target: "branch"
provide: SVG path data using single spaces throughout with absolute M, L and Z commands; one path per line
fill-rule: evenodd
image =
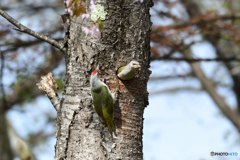
M 61 54 L 55 54 L 53 51 L 48 61 L 50 63 L 44 63 L 46 64 L 42 67 L 38 68 L 38 71 L 34 73 L 31 77 L 27 78 L 25 78 L 25 80 L 21 82 L 16 82 L 14 85 L 13 84 L 11 89 L 14 91 L 12 94 L 6 95 L 6 99 L 7 105 L 3 105 L 4 104 L 0 103 L 0 108 L 2 108 L 5 106 L 6 106 L 5 109 L 8 110 L 12 107 L 17 104 L 22 104 L 27 101 L 25 100 L 32 99 L 33 99 L 43 94 L 43 92 L 42 92 L 35 87 L 34 86 L 39 80 L 41 75 L 45 74 L 52 70 L 59 65 L 60 61 L 63 57 L 63 55 Z M 25 96 L 28 95 L 27 97 Z
M 238 113 L 233 110 L 228 106 L 224 100 L 224 98 L 219 95 L 216 90 L 214 86 L 214 82 L 207 78 L 199 65 L 200 64 L 194 63 L 189 64 L 191 65 L 192 70 L 197 78 L 199 79 L 203 87 L 208 93 L 212 98 L 216 104 L 225 116 L 234 124 L 236 128 L 240 131 L 240 117 Z M 187 51 L 183 52 L 184 57 L 188 59 L 192 59 L 193 58 L 192 55 L 191 50 L 185 50 Z
M 158 16 L 159 14 L 159 17 L 164 17 L 165 15 L 165 17 L 173 19 L 174 21 L 178 21 L 181 19 L 176 16 L 172 14 L 171 13 L 170 11 L 166 12 L 162 11 L 158 11 L 158 9 L 154 8 L 151 9 L 157 13 Z
M 4 18 L 17 27 L 18 28 L 12 28 L 18 31 L 26 33 L 33 36 L 34 37 L 35 37 L 48 43 L 55 47 L 64 52 L 64 47 L 62 43 L 57 42 L 57 41 L 46 36 L 32 30 L 26 27 L 10 16 L 5 12 L 1 9 L 0 10 L 0 16 L 1 14 Z
M 50 5 L 52 4 L 44 5 L 36 5 L 32 4 L 26 5 L 25 3 L 24 7 L 22 4 L 22 6 L 18 6 L 12 7 L 8 5 L 9 6 L 1 6 L 1 9 L 4 10 L 16 10 L 27 11 L 25 10 L 29 11 L 30 10 L 35 11 L 47 9 L 49 8 L 54 9 L 60 9 L 62 6 L 59 5 L 58 7 L 57 2 L 56 5 Z
M 192 18 L 193 19 L 187 22 L 182 22 L 175 24 L 167 26 L 160 26 L 155 28 L 162 30 L 167 29 L 171 29 L 182 28 L 193 25 L 202 25 L 206 23 L 210 23 L 220 20 L 229 20 L 240 19 L 240 13 L 236 13 L 238 14 L 222 15 L 220 15 L 216 17 L 209 18 L 205 16 L 204 18 L 204 16 L 200 16 L 198 15 Z
M 0 44 L 0 46 L 8 46 L 8 48 L 1 50 L 4 54 L 5 53 L 15 51 L 19 48 L 22 47 L 26 47 L 37 44 L 44 42 L 38 39 L 36 39 L 32 41 L 19 41 L 12 43 Z M 63 40 L 62 38 L 58 38 L 55 40 Z
M 218 55 L 225 55 L 230 52 L 235 52 L 235 48 L 236 44 L 235 45 L 231 45 L 231 41 L 227 40 L 227 42 L 224 42 L 220 40 L 224 37 L 220 36 L 212 35 L 209 35 L 202 33 L 205 38 L 203 39 L 207 39 L 216 49 L 217 56 Z M 201 6 L 196 3 L 197 1 L 181 0 L 181 1 L 187 10 L 188 13 L 190 17 L 193 17 L 200 13 L 199 11 L 201 10 Z M 239 84 L 240 78 L 238 74 L 234 75 L 231 75 L 231 77 L 233 81 L 233 86 L 232 88 L 236 95 L 238 110 L 239 113 L 240 111 L 240 82 Z M 232 69 L 237 65 L 234 63 L 225 63 L 225 65 L 230 72 L 232 74 Z M 196 6 L 196 10 L 195 8 L 193 11 L 192 6 Z M 229 46 L 227 50 L 225 46 Z M 235 69 L 234 73 L 236 71 Z M 186 2 L 188 3 L 183 3 Z
M 191 58 L 182 57 L 184 58 L 167 57 L 151 57 L 150 59 L 151 61 L 156 60 L 160 60 L 175 61 L 185 61 L 191 63 L 202 61 L 208 62 L 215 61 L 229 62 L 232 61 L 230 62 L 235 61 L 240 61 L 240 59 L 235 57 L 226 58 L 222 57 L 212 58 L 198 58 L 194 59 L 193 57 Z
M 189 73 L 177 75 L 164 76 L 160 76 L 150 77 L 149 81 L 166 80 L 173 79 L 181 78 L 185 78 L 189 77 L 193 78 L 193 76 L 192 72 L 189 72 Z
M 151 92 L 149 93 L 150 95 L 151 96 L 164 93 L 172 93 L 180 91 L 185 91 L 183 90 L 187 91 L 191 91 L 198 92 L 203 91 L 203 89 L 190 86 L 185 86 L 183 87 L 179 87 L 166 89 L 158 91 Z
M 190 72 L 189 73 L 177 75 L 163 76 L 159 76 L 151 77 L 149 78 L 149 82 L 157 81 L 162 80 L 178 79 L 179 78 L 185 79 L 188 78 L 197 78 L 192 74 L 194 73 Z M 224 87 L 231 88 L 232 86 L 228 84 L 221 83 L 221 81 L 215 81 L 213 82 L 215 87 L 218 86 Z M 161 90 L 160 92 L 162 92 Z
M 60 106 L 60 99 L 57 94 L 56 92 L 58 88 L 57 84 L 54 83 L 56 82 L 52 76 L 52 73 L 48 73 L 46 76 L 42 76 L 41 79 L 43 80 L 39 81 L 41 82 L 36 84 L 40 90 L 44 91 L 47 95 L 53 105 L 57 112 L 59 110 Z

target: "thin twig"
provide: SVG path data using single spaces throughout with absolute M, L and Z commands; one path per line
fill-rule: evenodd
M 31 4 L 29 5 L 25 4 L 21 6 L 9 6 L 11 5 L 5 6 L 1 6 L 1 9 L 6 11 L 7 10 L 15 10 L 13 11 L 19 10 L 24 11 L 22 10 L 27 11 L 36 11 L 40 10 L 49 9 L 49 8 L 57 10 L 57 9 L 61 9 L 62 6 L 61 6 L 56 3 L 55 5 L 50 5 L 52 4 L 46 5 L 48 4 L 44 5 L 35 5 Z
M 216 61 L 229 62 L 236 61 L 240 61 L 240 59 L 235 57 L 226 58 L 222 57 L 212 58 L 195 58 L 197 59 L 191 58 L 183 58 L 167 57 L 151 57 L 151 60 L 159 60 L 174 61 L 185 61 L 191 63 L 203 61 L 208 62 Z
M 194 78 L 193 74 L 194 73 L 190 72 L 189 73 L 177 75 L 164 76 L 160 76 L 150 77 L 149 81 L 153 81 L 164 80 L 174 79 L 181 78 Z
M 151 91 L 149 95 L 151 96 L 166 93 L 172 93 L 170 94 L 175 93 L 181 91 L 190 91 L 197 92 L 201 92 L 204 90 L 201 88 L 199 88 L 191 86 L 184 86 L 182 87 L 170 88 L 162 90 L 154 91 L 152 93 Z
M 34 37 L 35 37 L 48 43 L 55 47 L 64 52 L 64 47 L 62 43 L 58 42 L 57 41 L 46 36 L 32 30 L 26 27 L 13 18 L 1 9 L 0 10 L 0 15 L 1 15 L 7 20 L 15 26 L 18 27 L 13 29 L 20 31 L 21 32 L 23 32 L 33 36 Z
M 199 25 L 199 24 L 203 25 L 205 23 L 212 23 L 219 20 L 229 20 L 240 19 L 240 13 L 236 13 L 238 14 L 221 15 L 211 18 L 205 18 L 205 17 L 203 18 L 199 16 L 198 15 L 198 19 L 194 21 L 180 22 L 176 24 L 165 26 L 163 26 L 155 27 L 160 29 L 161 28 L 170 29 L 183 28 L 187 26 L 195 25 Z M 154 29 L 153 33 L 155 31 Z
M 0 47 L 3 46 L 9 46 L 5 49 L 3 49 L 1 50 L 3 54 L 4 52 L 5 56 L 7 53 L 15 51 L 21 47 L 26 47 L 37 44 L 43 43 L 44 42 L 38 39 L 31 41 L 20 41 L 11 43 L 1 44 L 0 43 Z M 55 40 L 62 40 L 62 38 L 58 38 Z

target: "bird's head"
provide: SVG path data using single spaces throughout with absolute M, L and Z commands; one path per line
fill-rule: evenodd
M 97 70 L 94 70 L 91 75 L 91 82 L 93 82 L 93 83 L 97 81 L 98 79 L 99 81 L 99 76 Z
M 132 68 L 136 68 L 134 69 L 141 68 L 140 64 L 138 64 L 140 63 L 134 60 L 130 62 L 131 69 Z
M 93 71 L 91 76 L 93 77 L 97 77 L 98 75 L 98 74 L 97 70 L 95 70 Z
M 97 88 L 101 87 L 101 82 L 99 78 L 97 70 L 94 70 L 91 75 L 90 82 L 90 84 L 92 89 L 99 89 Z
M 97 70 L 94 70 L 92 73 L 93 75 L 98 74 Z

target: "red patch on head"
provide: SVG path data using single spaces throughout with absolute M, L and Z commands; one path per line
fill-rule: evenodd
M 96 70 L 92 72 L 93 75 L 97 74 L 97 71 Z

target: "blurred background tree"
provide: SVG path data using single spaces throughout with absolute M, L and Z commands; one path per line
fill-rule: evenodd
M 240 145 L 239 131 L 240 127 L 240 62 L 239 47 L 240 37 L 239 33 L 240 5 L 239 0 L 155 0 L 151 11 L 152 15 L 153 28 L 151 38 L 151 45 L 152 59 L 151 64 L 153 72 L 149 82 L 150 104 L 145 113 L 144 140 L 144 159 L 173 159 L 163 148 L 168 149 L 170 154 L 176 150 L 181 150 L 181 155 L 190 155 L 185 159 L 191 159 L 195 153 L 200 152 L 194 155 L 198 158 L 208 158 L 211 151 L 236 152 Z M 7 124 L 7 120 L 2 117 L 7 117 L 15 130 L 30 146 L 38 159 L 53 159 L 55 139 L 55 112 L 48 99 L 43 97 L 43 93 L 34 85 L 39 82 L 41 76 L 51 71 L 61 91 L 63 87 L 63 81 L 65 69 L 63 55 L 56 49 L 48 44 L 28 35 L 19 32 L 12 29 L 12 25 L 0 16 L 0 45 L 1 63 L 0 67 L 1 119 L 1 124 Z M 23 24 L 36 31 L 58 40 L 63 39 L 64 35 L 61 16 L 64 12 L 64 2 L 55 0 L 47 2 L 36 0 L 1 0 L 0 5 L 3 10 Z M 0 132 L 1 142 L 6 138 L 6 132 Z M 205 137 L 207 143 L 199 143 L 195 140 Z M 11 151 L 6 150 L 6 156 L 13 157 Z M 182 143 L 190 144 L 184 147 L 185 153 L 181 149 Z M 1 131 L 5 131 L 6 125 L 2 125 Z M 190 125 L 186 124 L 190 121 L 194 122 Z M 192 145 L 186 141 L 194 141 Z M 199 148 L 207 148 L 207 152 Z M 1 148 L 9 149 L 10 146 Z M 190 148 L 193 153 L 188 153 Z M 161 124 L 167 124 L 165 128 Z M 182 138 L 184 142 L 177 140 Z M 163 154 L 169 155 L 163 158 Z M 216 143 L 215 147 L 211 143 Z
M 59 52 L 59 50 L 31 36 L 12 29 L 12 25 L 1 17 L 0 26 L 0 39 L 1 69 L 0 86 L 1 100 L 0 107 L 3 114 L 7 115 L 8 118 L 13 127 L 19 132 L 19 135 L 25 139 L 33 150 L 34 153 L 36 149 L 39 155 L 43 152 L 51 152 L 52 156 L 54 152 L 53 142 L 55 141 L 50 138 L 55 136 L 55 127 L 54 120 L 56 116 L 53 108 L 49 102 L 41 100 L 41 97 L 44 93 L 37 88 L 36 83 L 40 81 L 40 77 L 50 72 L 54 73 L 61 91 L 63 88 L 63 81 L 62 81 L 65 69 L 63 64 L 64 64 L 63 54 Z M 0 3 L 1 8 L 20 22 L 34 30 L 59 40 L 63 39 L 64 35 L 62 24 L 61 15 L 64 11 L 64 3 L 61 1 L 51 1 L 45 2 L 32 0 L 23 1 L 19 0 L 7 1 L 3 0 Z M 49 139 L 52 141 L 51 146 L 51 151 L 45 148 L 50 145 Z M 44 156 L 36 156 L 40 159 L 44 159 Z M 6 154 L 9 153 L 2 151 Z

